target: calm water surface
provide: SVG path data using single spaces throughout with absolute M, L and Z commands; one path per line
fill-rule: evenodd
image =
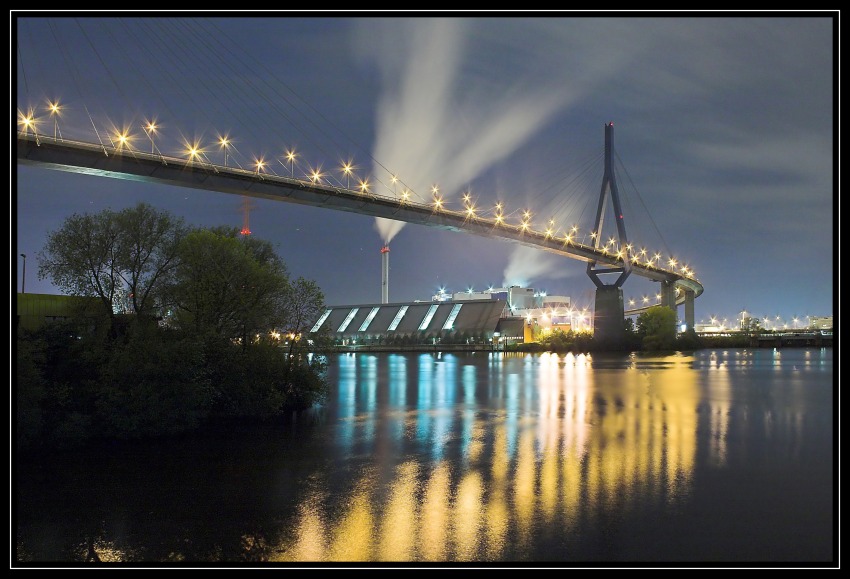
M 687 563 L 755 564 L 804 563 L 827 566 L 837 558 L 834 447 L 835 390 L 832 349 L 732 349 L 657 357 L 554 354 L 337 354 L 330 359 L 331 394 L 324 407 L 274 427 L 232 429 L 207 436 L 67 453 L 18 465 L 14 473 L 13 522 L 18 529 L 12 556 L 23 562 L 84 562 L 95 553 L 101 561 L 177 563 L 297 562 L 523 562 L 536 565 Z

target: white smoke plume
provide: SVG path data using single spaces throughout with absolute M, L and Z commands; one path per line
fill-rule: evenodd
M 560 279 L 568 277 L 570 273 L 565 266 L 565 259 L 556 255 L 530 247 L 520 245 L 515 248 L 503 273 L 504 278 L 502 287 L 510 287 L 515 285 L 525 287 L 531 287 L 535 281 L 542 279 Z
M 412 200 L 430 204 L 434 184 L 446 201 L 457 195 L 481 174 L 504 161 L 526 143 L 557 114 L 622 71 L 636 54 L 634 49 L 587 53 L 588 40 L 604 36 L 616 39 L 622 49 L 635 43 L 635 33 L 623 21 L 600 19 L 480 18 L 448 18 L 363 19 L 355 45 L 362 50 L 367 64 L 376 66 L 380 81 L 372 171 L 376 179 L 386 185 L 394 174 L 399 180 L 397 193 L 406 188 L 413 192 Z M 375 227 L 386 244 L 404 227 L 405 222 L 376 218 Z
M 376 217 L 374 225 L 375 229 L 379 234 L 384 244 L 387 245 L 393 238 L 404 226 L 406 222 L 399 221 L 378 217 Z
M 401 186 L 413 190 L 415 201 L 431 202 L 431 186 L 438 185 L 441 195 L 448 197 L 456 194 L 482 172 L 503 160 L 530 138 L 549 118 L 564 106 L 569 92 L 562 85 L 555 91 L 551 82 L 525 82 L 512 70 L 485 70 L 475 60 L 475 50 L 481 50 L 503 33 L 481 29 L 481 21 L 466 19 L 418 18 L 414 20 L 391 20 L 384 25 L 371 22 L 370 37 L 384 43 L 372 53 L 381 72 L 382 94 L 377 111 L 374 175 L 387 175 L 388 170 L 399 177 Z M 376 218 L 376 228 L 386 244 L 404 227 L 404 222 Z

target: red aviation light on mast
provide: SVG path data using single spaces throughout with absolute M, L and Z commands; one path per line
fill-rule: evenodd
M 388 246 L 383 246 L 380 251 L 380 253 L 385 254 L 383 253 L 387 253 L 390 251 Z
M 248 197 L 243 197 L 242 203 L 243 221 L 243 226 L 240 232 L 243 236 L 251 235 L 251 232 L 249 224 L 249 215 L 251 210 L 254 206 L 250 201 Z

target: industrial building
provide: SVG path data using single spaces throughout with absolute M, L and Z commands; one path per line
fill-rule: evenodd
M 326 332 L 335 344 L 343 346 L 370 345 L 385 345 L 488 344 L 496 346 L 531 341 L 541 334 L 556 328 L 566 330 L 572 329 L 577 318 L 590 320 L 588 316 L 573 310 L 568 296 L 548 296 L 533 289 L 516 286 L 489 289 L 482 292 L 471 291 L 451 293 L 441 290 L 428 301 L 420 301 L 389 303 L 389 245 L 380 248 L 381 272 L 381 303 L 329 306 L 311 328 L 310 333 Z
M 326 330 L 335 343 L 342 345 L 389 344 L 405 345 L 428 344 L 500 344 L 522 342 L 526 337 L 525 318 L 508 315 L 505 301 L 491 298 L 455 301 L 409 302 L 335 306 L 329 307 L 311 329 L 311 333 Z
M 46 324 L 62 320 L 68 320 L 84 314 L 87 308 L 96 310 L 101 304 L 97 298 L 82 297 L 65 295 L 22 293 L 17 293 L 17 303 L 16 326 L 27 330 L 36 330 Z
M 325 330 L 336 344 L 347 346 L 354 345 L 483 344 L 502 345 L 532 341 L 554 329 L 568 330 L 573 328 L 578 317 L 589 320 L 588 316 L 572 310 L 568 296 L 547 296 L 532 289 L 513 286 L 479 292 L 437 293 L 428 301 L 330 306 L 310 329 L 311 334 Z M 384 274 L 382 288 L 386 288 L 386 274 Z

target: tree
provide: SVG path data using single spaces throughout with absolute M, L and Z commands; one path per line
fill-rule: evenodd
M 177 247 L 186 230 L 183 219 L 157 210 L 148 204 L 140 203 L 135 207 L 116 212 L 107 209 L 96 214 L 74 214 L 66 220 L 59 229 L 49 234 L 46 245 L 38 254 L 38 279 L 48 279 L 67 294 L 99 298 L 109 316 L 113 316 L 115 307 L 126 296 L 126 304 L 135 314 L 153 314 L 163 305 L 162 296 L 167 293 L 177 262 Z
M 197 229 L 186 235 L 179 249 L 180 265 L 175 274 L 175 284 L 171 295 L 175 308 L 175 321 L 179 327 L 200 333 L 240 340 L 245 348 L 255 334 L 264 334 L 283 324 L 291 295 L 287 270 L 269 242 L 240 236 L 237 228 Z
M 140 202 L 136 207 L 123 210 L 115 216 L 119 236 L 120 262 L 123 266 L 119 273 L 129 293 L 129 301 L 136 314 L 149 313 L 168 306 L 163 297 L 169 287 L 173 285 L 175 272 L 178 265 L 177 255 L 179 244 L 187 232 L 182 218 L 175 218 L 165 212 L 159 212 L 149 205 Z
M 637 317 L 638 334 L 642 339 L 642 350 L 670 350 L 675 349 L 676 341 L 676 312 L 671 308 L 664 306 L 652 306 Z

